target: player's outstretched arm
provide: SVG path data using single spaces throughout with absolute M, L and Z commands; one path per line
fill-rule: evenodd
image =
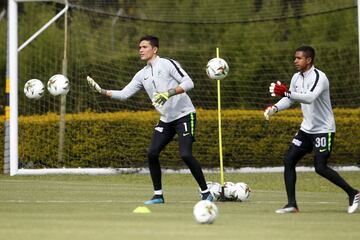
M 89 76 L 87 76 L 87 81 L 90 88 L 95 92 L 105 95 L 109 96 L 108 92 L 110 92 L 106 90 L 101 88 L 99 84 L 95 82 L 96 81 Z
M 278 108 L 274 105 L 272 106 L 270 106 L 266 108 L 264 112 L 264 116 L 266 120 L 269 120 L 270 116 L 271 116 L 278 112 Z
M 271 96 L 276 97 L 274 96 L 282 97 L 277 103 L 273 105 L 266 108 L 264 112 L 264 116 L 266 120 L 269 120 L 270 116 L 274 115 L 276 113 L 285 109 L 288 109 L 295 101 L 291 99 L 291 91 L 287 89 L 287 87 L 279 81 L 275 82 L 277 83 L 272 83 L 269 87 L 269 91 L 271 95 Z

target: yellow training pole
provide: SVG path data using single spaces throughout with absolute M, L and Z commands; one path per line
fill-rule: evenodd
M 220 84 L 221 79 L 218 79 L 217 82 L 217 87 L 218 105 L 218 119 L 219 137 L 219 149 L 220 167 L 220 183 L 222 187 L 224 184 L 224 176 L 223 163 L 222 144 L 222 137 L 221 118 L 221 103 Z M 216 48 L 216 57 L 219 58 L 219 48 Z

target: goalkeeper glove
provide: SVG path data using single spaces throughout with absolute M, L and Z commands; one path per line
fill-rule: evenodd
M 99 86 L 100 85 L 96 83 L 94 79 L 93 79 L 89 76 L 87 76 L 87 81 L 90 88 L 95 92 L 97 92 L 101 94 L 106 95 L 107 91 L 103 89 Z
M 167 92 L 155 93 L 154 92 L 154 96 L 152 100 L 152 104 L 156 107 L 160 107 L 164 105 L 167 100 L 172 96 L 176 94 L 176 90 L 174 89 L 169 89 Z
M 272 106 L 270 106 L 265 109 L 264 114 L 266 120 L 269 120 L 270 116 L 271 116 L 278 112 L 278 108 L 274 105 Z
M 290 98 L 291 93 L 286 87 L 286 86 L 279 81 L 276 82 L 278 83 L 271 83 L 270 88 L 269 86 L 269 91 L 271 95 L 271 96 L 275 97 L 276 96 L 282 97 L 286 97 Z

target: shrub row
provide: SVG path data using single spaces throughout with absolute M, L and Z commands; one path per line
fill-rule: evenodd
M 66 115 L 66 134 L 64 160 L 59 162 L 57 157 L 58 145 L 58 116 L 54 114 L 19 118 L 19 156 L 21 164 L 36 167 L 137 167 L 146 166 L 146 153 L 153 127 L 158 122 L 158 115 L 153 111 L 147 112 L 86 113 Z M 299 128 L 302 118 L 300 110 L 290 110 L 282 112 L 268 121 L 263 118 L 262 111 L 246 110 L 223 110 L 222 115 L 222 134 L 224 166 L 235 168 L 249 166 L 255 167 L 268 166 L 281 166 L 283 157 L 294 135 Z M 360 109 L 335 109 L 337 128 L 334 147 L 330 163 L 337 165 L 360 165 Z M 218 130 L 217 110 L 198 110 L 197 115 L 196 141 L 194 145 L 194 155 L 205 168 L 219 167 Z M 186 167 L 179 158 L 176 136 L 174 141 L 169 144 L 161 156 L 161 163 L 164 168 L 181 168 Z M 313 155 L 309 155 L 302 161 L 302 165 L 308 165 L 312 164 Z M 0 129 L 0 140 L 3 147 L 4 136 L 3 123 Z M 2 147 L 0 155 L 4 156 Z

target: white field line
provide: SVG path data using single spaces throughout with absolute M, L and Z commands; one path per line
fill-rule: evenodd
M 120 187 L 126 188 L 129 186 L 134 186 L 130 183 L 125 183 L 127 184 L 121 183 L 104 183 L 84 182 L 66 181 L 52 181 L 48 180 L 46 181 L 33 179 L 25 180 L 18 180 L 6 179 L 2 179 L 4 180 L 0 180 L 0 184 L 1 182 L 8 183 L 22 183 L 26 184 L 35 183 L 45 183 L 54 185 L 56 184 L 64 186 L 64 185 L 71 186 L 79 186 L 90 187 L 97 186 L 102 187 L 100 186 L 109 187 Z M 144 185 L 143 189 L 148 189 L 149 187 Z M 138 189 L 141 186 L 137 186 Z
M 43 169 L 20 169 L 16 175 L 39 175 L 66 174 L 79 175 L 83 174 L 88 175 L 104 175 L 127 174 L 149 174 L 149 168 L 103 168 L 99 169 L 89 168 L 45 168 Z M 279 167 L 265 167 L 257 168 L 253 167 L 235 168 L 224 168 L 224 173 L 268 173 L 283 172 L 283 166 Z M 360 167 L 356 166 L 331 166 L 334 170 L 339 171 L 360 171 Z M 171 174 L 176 173 L 182 173 L 186 174 L 190 173 L 189 169 L 163 169 L 162 172 Z M 314 172 L 314 167 L 299 166 L 296 168 L 298 172 Z M 219 173 L 221 169 L 217 168 L 213 168 L 209 169 L 202 169 L 206 173 Z
M 281 173 L 284 171 L 284 167 L 265 167 L 259 168 L 249 167 L 246 167 L 242 168 L 225 168 L 224 171 L 226 173 Z M 329 166 L 333 169 L 337 171 L 360 171 L 360 167 L 356 166 Z M 297 172 L 315 172 L 315 171 L 314 167 L 299 166 L 295 168 Z M 218 170 L 220 169 L 204 169 L 204 172 L 213 173 L 221 172 Z M 189 170 L 186 171 L 190 172 Z
M 25 204 L 87 204 L 92 203 L 97 204 L 99 203 L 104 204 L 108 203 L 110 204 L 114 203 L 135 204 L 141 204 L 144 202 L 140 201 L 115 200 L 1 200 L 0 203 L 4 203 Z M 282 204 L 285 202 L 283 201 L 271 201 L 273 200 L 265 201 L 253 201 L 249 201 L 244 203 L 240 202 L 225 202 L 223 203 L 242 204 Z M 339 204 L 343 203 L 343 201 L 339 202 L 340 201 L 299 201 L 298 204 L 315 204 L 324 205 Z M 167 201 L 167 204 L 179 204 L 177 203 L 183 204 L 194 203 L 197 201 L 189 201 L 181 200 L 179 201 Z M 221 204 L 224 202 L 214 202 L 217 204 Z

